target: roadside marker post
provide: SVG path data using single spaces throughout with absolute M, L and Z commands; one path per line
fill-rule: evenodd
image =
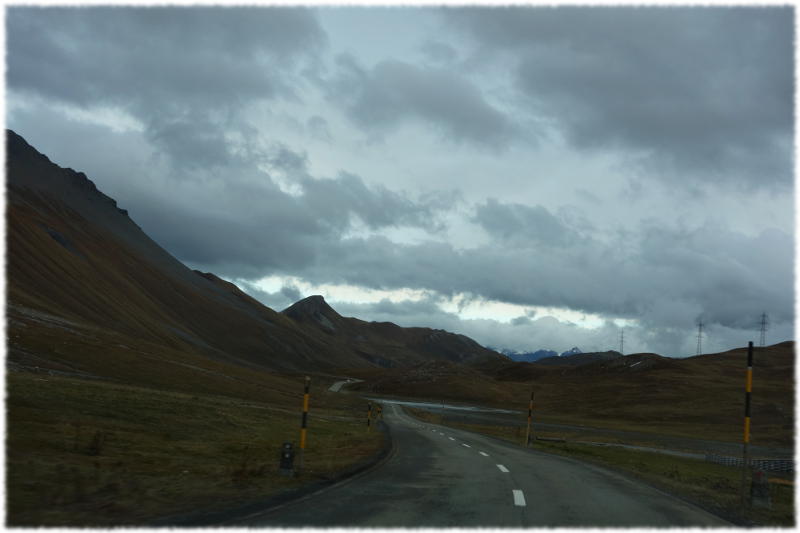
M 300 443 L 300 447 L 298 461 L 298 470 L 302 470 L 303 466 L 305 445 L 306 445 L 307 424 L 307 419 L 309 407 L 309 400 L 310 376 L 305 377 L 303 404 L 303 409 L 301 425 Z
M 368 403 L 367 416 L 367 427 L 368 433 L 371 429 L 372 407 L 371 403 L 372 402 Z
M 528 447 L 530 446 L 531 438 L 531 432 L 532 412 L 534 396 L 534 392 L 532 390 L 531 392 L 527 422 L 526 442 L 525 446 Z
M 292 442 L 284 442 L 282 448 L 280 458 L 280 471 L 282 475 L 290 477 L 294 475 L 294 470 L 293 463 L 295 454 Z
M 745 411 L 743 441 L 743 457 L 741 487 L 741 499 L 742 505 L 749 505 L 750 501 L 748 497 L 747 484 L 747 474 L 749 467 L 749 447 L 751 419 L 751 403 L 752 381 L 753 349 L 753 341 L 748 342 L 748 352 L 745 391 Z

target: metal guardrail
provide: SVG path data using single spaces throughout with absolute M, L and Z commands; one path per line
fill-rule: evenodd
M 795 461 L 792 459 L 751 459 L 747 462 L 751 467 L 767 471 L 782 472 L 795 472 Z M 728 466 L 739 467 L 743 466 L 743 459 L 741 458 L 711 454 L 706 454 L 705 461 L 720 464 Z

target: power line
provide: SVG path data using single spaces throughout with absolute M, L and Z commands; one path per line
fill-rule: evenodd
M 698 320 L 697 348 L 697 355 L 700 355 L 702 352 L 702 348 L 703 322 Z
M 768 329 L 768 316 L 766 313 L 762 313 L 761 317 L 760 330 L 760 347 L 764 347 L 766 343 L 766 332 Z

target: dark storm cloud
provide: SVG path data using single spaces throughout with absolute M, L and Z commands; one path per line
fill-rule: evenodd
M 443 138 L 451 142 L 464 143 L 497 149 L 502 148 L 514 134 L 514 127 L 508 118 L 500 111 L 487 102 L 479 88 L 468 80 L 451 70 L 418 66 L 395 60 L 382 61 L 371 69 L 364 69 L 352 56 L 342 55 L 337 58 L 338 73 L 327 91 L 330 99 L 344 104 L 349 117 L 362 128 L 370 132 L 382 132 L 391 130 L 410 118 L 421 121 L 435 128 Z
M 25 91 L 56 101 L 88 109 L 103 105 L 121 108 L 143 123 L 152 142 L 166 151 L 177 165 L 226 164 L 229 151 L 224 133 L 225 129 L 236 129 L 240 111 L 249 103 L 277 97 L 296 98 L 292 80 L 297 69 L 314 60 L 326 39 L 312 12 L 298 8 L 222 8 L 194 6 L 190 8 L 170 7 L 125 8 L 119 7 L 12 7 L 7 10 L 7 83 L 12 90 Z
M 643 172 L 660 171 L 670 176 L 716 181 L 734 179 L 742 183 L 788 186 L 792 181 L 793 87 L 793 9 L 789 7 L 749 8 L 623 7 L 605 8 L 569 7 L 549 8 L 443 9 L 443 16 L 455 27 L 475 40 L 483 57 L 491 59 L 495 53 L 508 53 L 515 68 L 516 87 L 527 97 L 533 111 L 551 120 L 576 148 L 622 150 L 637 159 Z

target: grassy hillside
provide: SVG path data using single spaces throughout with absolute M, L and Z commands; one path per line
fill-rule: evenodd
M 531 389 L 535 394 L 535 417 L 545 422 L 562 422 L 736 442 L 740 441 L 743 421 L 746 348 L 727 352 L 682 359 L 670 359 L 651 354 L 634 354 L 618 359 L 571 367 L 560 367 L 511 362 L 486 362 L 472 368 L 443 364 L 420 365 L 408 370 L 353 370 L 365 382 L 358 384 L 361 390 L 382 394 L 491 405 L 527 412 Z M 753 444 L 792 447 L 794 442 L 794 342 L 787 342 L 764 348 L 755 348 L 752 405 L 752 440 Z

